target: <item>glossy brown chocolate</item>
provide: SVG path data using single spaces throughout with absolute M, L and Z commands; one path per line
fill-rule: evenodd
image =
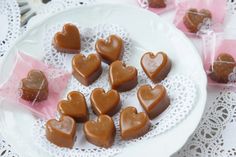
M 48 97 L 48 82 L 46 77 L 42 71 L 33 69 L 34 70 L 29 71 L 27 78 L 22 79 L 20 83 L 19 89 L 21 98 L 27 101 L 35 101 L 39 102 L 47 99 Z
M 52 143 L 60 147 L 72 148 L 74 144 L 76 132 L 76 123 L 73 118 L 72 118 L 68 116 L 62 116 L 59 121 L 52 119 L 46 122 L 46 138 Z
M 72 62 L 73 76 L 82 84 L 86 86 L 88 86 L 94 82 L 96 80 L 97 80 L 100 75 L 101 75 L 102 71 L 101 61 L 98 55 L 96 54 L 91 54 L 86 57 L 82 54 L 78 54 L 73 57 Z
M 166 7 L 166 3 L 165 0 L 148 0 L 149 7 L 152 8 L 165 8 Z
M 58 107 L 58 112 L 62 115 L 70 116 L 70 117 L 74 118 L 76 122 L 84 122 L 88 120 L 89 118 L 88 110 L 85 98 L 83 94 L 79 92 L 75 91 L 71 91 L 67 96 L 67 100 L 63 100 L 59 102 Z
M 138 99 L 141 105 L 148 115 L 150 119 L 153 119 L 160 115 L 160 114 L 167 109 L 170 104 L 170 100 L 167 94 L 165 87 L 161 85 L 156 85 L 153 89 L 151 86 L 147 85 L 144 85 L 140 87 L 137 94 Z
M 232 73 L 236 64 L 235 60 L 232 55 L 225 53 L 223 53 L 219 55 L 211 66 L 210 68 L 210 72 L 209 77 L 213 80 L 219 83 L 228 83 L 229 81 L 229 77 L 230 73 Z
M 196 9 L 192 8 L 188 10 L 187 9 L 187 13 L 186 11 L 184 18 L 183 16 L 183 22 L 186 27 L 189 31 L 193 33 L 197 33 L 199 30 L 202 23 L 203 25 L 204 20 L 208 19 L 212 19 L 212 15 L 210 11 L 206 9 L 202 9 L 199 11 Z
M 158 54 L 153 54 L 152 52 L 148 52 L 143 55 L 141 59 L 141 65 L 144 71 L 149 78 L 155 83 L 157 83 L 161 81 L 166 78 L 171 69 L 171 62 L 167 55 L 168 54 L 166 54 L 162 52 L 156 53 Z
M 97 146 L 107 148 L 112 146 L 113 145 L 116 132 L 116 130 L 113 119 L 107 115 L 100 115 L 97 120 L 98 121 L 87 121 L 84 125 L 84 132 L 87 140 L 91 143 Z
M 79 53 L 81 48 L 80 37 L 80 33 L 78 29 L 75 25 L 69 23 L 64 25 L 62 32 L 57 32 L 54 37 L 53 40 L 53 45 L 59 52 L 70 53 Z
M 110 35 L 107 40 L 101 39 L 100 39 L 96 42 L 95 49 L 96 47 L 96 52 L 100 55 L 102 59 L 105 63 L 110 64 L 115 61 L 120 59 L 123 53 L 124 48 L 123 41 L 119 36 L 115 35 Z
M 140 137 L 141 136 L 142 136 L 148 132 L 150 127 L 150 121 L 147 114 L 144 112 L 137 113 L 137 112 L 136 108 L 132 107 L 127 107 L 121 111 L 120 118 L 120 122 L 121 138 L 124 140 L 128 140 Z
M 109 68 L 109 79 L 111 87 L 111 88 L 116 90 L 120 92 L 124 92 L 132 89 L 137 85 L 138 81 L 137 74 L 137 70 L 136 68 L 131 66 L 127 66 L 121 61 L 116 61 L 112 63 Z
M 120 109 L 121 108 L 120 101 L 120 97 L 119 93 L 115 90 L 111 90 L 106 93 L 105 93 L 104 89 L 100 88 L 97 88 L 93 90 L 91 94 L 90 99 L 93 111 L 98 115 L 105 114 L 111 116 L 112 116 L 117 113 Z

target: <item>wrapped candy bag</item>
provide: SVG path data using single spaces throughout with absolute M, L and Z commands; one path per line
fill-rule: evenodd
M 202 34 L 210 30 L 212 30 L 217 31 L 215 32 L 221 31 L 222 27 L 221 27 L 224 22 L 226 11 L 226 0 L 183 0 L 177 4 L 177 9 L 176 14 L 174 19 L 174 23 L 176 26 L 178 28 L 188 35 L 193 36 L 194 36 L 199 33 Z
M 157 14 L 159 14 L 163 13 L 167 11 L 169 11 L 175 8 L 175 0 L 137 0 L 139 5 L 143 8 L 147 9 Z
M 235 86 L 236 80 L 236 29 L 231 29 L 229 30 L 224 31 L 226 32 L 217 33 L 213 32 L 202 36 L 203 42 L 203 55 L 204 67 L 206 72 L 208 76 L 209 84 L 214 85 L 220 85 Z
M 68 81 L 71 75 L 71 74 L 55 68 L 47 66 L 42 62 L 31 57 L 23 53 L 17 53 L 16 60 L 15 64 L 8 80 L 0 86 L 0 97 L 2 97 L 9 101 L 16 103 L 23 106 L 30 110 L 34 114 L 42 118 L 49 118 L 54 117 L 56 112 L 57 104 L 60 98 L 67 86 Z

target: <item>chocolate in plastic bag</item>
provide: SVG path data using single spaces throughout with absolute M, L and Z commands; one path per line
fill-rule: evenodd
M 209 84 L 214 85 L 235 86 L 236 80 L 236 46 L 235 48 L 236 42 L 236 29 L 232 29 L 230 30 L 226 30 L 225 32 L 217 33 L 213 32 L 209 34 L 205 35 L 202 36 L 203 42 L 203 55 L 204 67 L 206 72 L 208 76 Z
M 59 100 L 67 86 L 68 81 L 71 76 L 68 72 L 63 71 L 47 65 L 42 62 L 31 57 L 23 53 L 17 53 L 15 64 L 12 71 L 10 76 L 7 81 L 0 86 L 0 96 L 4 98 L 9 101 L 16 103 L 30 110 L 34 114 L 42 118 L 47 118 L 54 117 L 56 113 L 57 105 Z
M 157 14 L 161 14 L 165 12 L 169 11 L 175 8 L 175 0 L 137 0 L 138 4 L 143 8 L 147 9 Z
M 174 23 L 176 26 L 178 28 L 188 35 L 191 36 L 195 36 L 199 34 L 204 34 L 210 31 L 215 30 L 213 31 L 218 32 L 222 31 L 222 26 L 224 22 L 225 18 L 226 10 L 226 0 L 182 0 L 184 1 L 179 2 L 176 7 L 176 14 L 174 19 Z

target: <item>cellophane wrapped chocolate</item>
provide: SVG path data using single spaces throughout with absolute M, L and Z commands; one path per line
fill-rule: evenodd
M 143 8 L 147 9 L 157 14 L 160 14 L 171 10 L 175 8 L 175 0 L 137 0 L 138 4 Z
M 206 72 L 208 76 L 210 86 L 211 85 L 212 85 L 235 86 L 236 80 L 236 29 L 232 28 L 230 29 L 223 31 L 225 32 L 218 33 L 212 32 L 208 34 L 202 36 L 203 42 L 203 55 L 204 67 Z
M 71 75 L 67 72 L 57 69 L 47 65 L 42 62 L 31 57 L 23 53 L 17 53 L 14 67 L 13 68 L 7 81 L 0 86 L 0 96 L 8 101 L 18 104 L 30 110 L 35 115 L 42 118 L 47 118 L 54 117 L 56 113 L 57 104 L 59 100 L 67 86 L 68 81 Z
M 176 6 L 176 14 L 174 19 L 174 23 L 176 26 L 178 28 L 188 35 L 193 37 L 199 34 L 204 34 L 209 31 L 213 30 L 217 32 L 222 31 L 222 26 L 224 22 L 226 11 L 226 0 L 184 0 L 179 2 Z

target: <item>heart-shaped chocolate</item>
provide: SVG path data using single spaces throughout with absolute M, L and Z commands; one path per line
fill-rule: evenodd
M 63 100 L 59 102 L 58 107 L 58 112 L 62 115 L 66 115 L 71 117 L 75 119 L 77 123 L 78 122 L 84 122 L 88 120 L 89 118 L 89 116 L 86 101 L 84 95 L 81 93 L 76 91 L 72 91 L 67 95 L 67 99 L 69 100 Z
M 165 87 L 161 85 L 156 85 L 153 89 L 151 86 L 147 85 L 144 85 L 140 87 L 137 94 L 139 102 L 144 109 L 148 115 L 150 119 L 153 119 L 161 114 L 170 104 L 170 100 L 167 94 Z
M 85 56 L 81 54 L 78 54 L 73 57 L 72 62 L 73 76 L 81 83 L 86 86 L 88 86 L 91 84 L 101 75 L 102 71 L 101 61 L 100 57 L 96 54 L 91 54 L 86 57 Z
M 183 19 L 183 22 L 186 27 L 190 32 L 194 33 L 198 32 L 201 26 L 204 22 L 204 20 L 208 19 L 212 19 L 212 15 L 210 11 L 206 9 L 202 9 L 199 11 L 196 9 L 192 8 L 188 10 L 187 11 Z
M 120 103 L 120 97 L 119 93 L 115 90 L 111 90 L 106 93 L 105 93 L 104 89 L 101 88 L 97 88 L 93 90 L 90 97 L 92 108 L 93 110 L 97 115 L 106 114 L 110 116 L 112 116 L 119 111 L 121 106 Z
M 137 70 L 136 68 L 131 66 L 127 66 L 121 61 L 116 61 L 112 63 L 109 68 L 109 79 L 112 89 L 114 89 L 121 92 L 127 91 L 132 89 L 137 85 L 138 81 L 137 74 Z
M 48 97 L 48 82 L 46 77 L 42 71 L 33 69 L 34 70 L 29 71 L 27 77 L 27 78 L 22 79 L 20 83 L 19 89 L 20 93 L 22 99 L 29 101 L 35 101 L 39 102 L 47 99 Z
M 148 0 L 149 7 L 152 8 L 165 8 L 166 7 L 166 3 L 165 0 Z
M 141 65 L 144 71 L 149 78 L 155 83 L 157 83 L 163 80 L 167 76 L 171 69 L 171 62 L 167 55 L 168 54 L 166 54 L 162 52 L 156 53 L 158 54 L 153 54 L 152 52 L 148 52 L 143 55 L 141 59 Z
M 68 116 L 62 116 L 59 121 L 52 119 L 46 122 L 46 138 L 52 143 L 60 147 L 63 147 L 72 148 L 74 144 L 76 132 L 76 123 L 73 118 L 72 118 Z
M 84 132 L 87 140 L 97 146 L 106 148 L 111 147 L 114 142 L 116 131 L 113 119 L 107 115 L 100 115 L 97 120 L 98 121 L 87 121 L 84 125 Z
M 81 48 L 80 37 L 80 33 L 78 29 L 75 25 L 68 23 L 63 26 L 63 28 L 62 32 L 57 32 L 54 37 L 53 40 L 53 44 L 56 49 L 61 52 L 68 53 L 79 53 Z
M 123 45 L 123 40 L 119 37 L 116 35 L 110 35 L 107 40 L 101 39 L 100 39 L 96 42 L 95 49 L 96 47 L 96 52 L 100 55 L 102 59 L 105 63 L 110 64 L 115 61 L 120 59 L 123 53 L 124 46 Z
M 221 53 L 216 59 L 213 64 L 210 68 L 210 72 L 209 77 L 213 80 L 219 83 L 228 83 L 229 81 L 229 76 L 233 71 L 236 65 L 235 59 L 229 54 L 225 53 Z
M 137 112 L 136 108 L 132 107 L 127 107 L 121 111 L 120 118 L 120 123 L 121 137 L 123 140 L 127 140 L 137 138 L 145 134 L 149 131 L 150 126 L 150 122 L 148 117 L 146 113 L 145 112 L 137 113 Z

